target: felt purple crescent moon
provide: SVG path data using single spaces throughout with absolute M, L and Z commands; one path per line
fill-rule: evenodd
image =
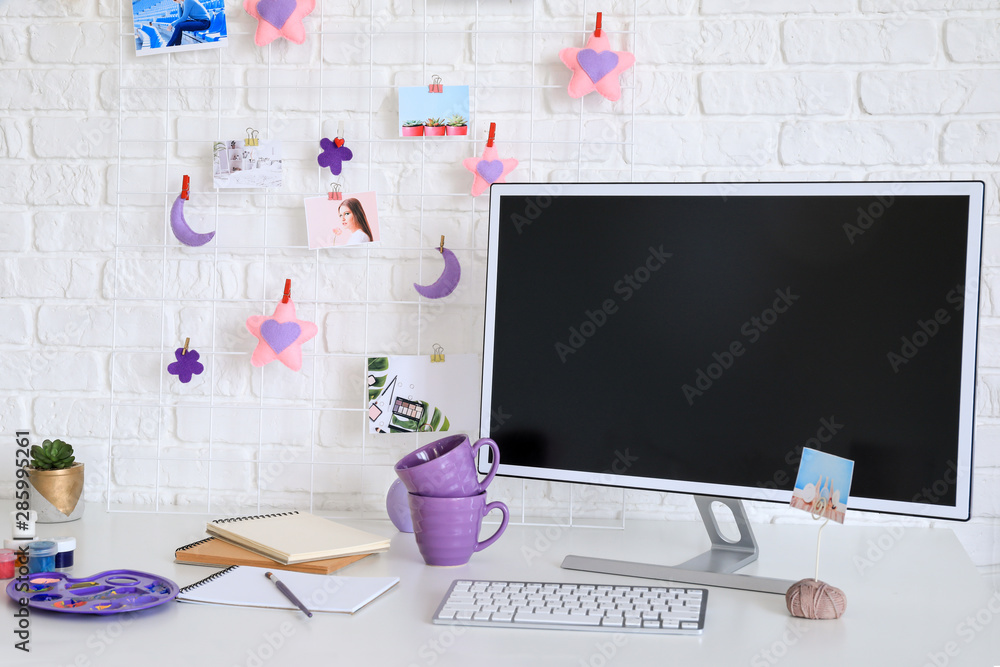
M 320 142 L 322 150 L 318 157 L 318 164 L 322 167 L 329 167 L 331 171 L 334 175 L 339 175 L 342 170 L 342 162 L 351 160 L 354 157 L 352 151 L 344 145 L 337 146 L 334 141 L 324 138 Z
M 604 51 L 598 52 L 592 49 L 582 49 L 577 55 L 577 60 L 579 64 L 591 80 L 596 83 L 614 69 L 618 65 L 619 59 L 618 55 L 612 51 Z
M 263 338 L 276 354 L 279 354 L 296 340 L 299 336 L 301 332 L 299 325 L 294 322 L 279 322 L 273 319 L 270 319 L 263 322 L 260 327 L 260 332 Z
M 414 287 L 419 294 L 427 298 L 441 298 L 449 295 L 455 290 L 459 282 L 461 275 L 461 267 L 455 254 L 447 248 L 443 248 L 442 255 L 445 263 L 445 267 L 440 277 L 434 283 L 424 286 L 414 283 Z
M 200 375 L 204 370 L 204 366 L 198 361 L 200 357 L 199 353 L 193 349 L 189 348 L 185 354 L 183 348 L 176 348 L 175 353 L 176 361 L 168 365 L 167 369 L 168 373 L 178 376 L 181 383 L 188 383 L 192 380 L 192 375 Z
M 489 183 L 494 183 L 499 176 L 503 173 L 503 162 L 500 160 L 484 160 L 479 161 L 476 166 L 476 171 L 483 179 Z
M 259 16 L 279 30 L 284 26 L 289 16 L 295 11 L 297 4 L 295 0 L 261 0 L 256 4 L 256 9 Z
M 170 218 L 172 231 L 177 239 L 185 245 L 197 247 L 206 244 L 215 236 L 215 232 L 201 233 L 194 232 L 189 226 L 185 219 L 183 210 L 184 204 L 184 199 L 179 195 L 175 200 L 171 210 Z

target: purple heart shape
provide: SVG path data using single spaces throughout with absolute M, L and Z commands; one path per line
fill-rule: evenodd
M 483 179 L 492 184 L 503 174 L 503 164 L 501 160 L 480 160 L 476 166 L 476 171 Z
M 256 11 L 261 18 L 280 30 L 294 11 L 296 7 L 296 0 L 260 0 L 256 7 Z
M 605 51 L 597 52 L 591 49 L 583 49 L 577 53 L 577 60 L 580 66 L 592 81 L 596 83 L 610 72 L 617 66 L 619 59 L 616 53 L 612 51 Z
M 299 325 L 294 322 L 287 322 L 281 323 L 274 319 L 270 319 L 263 322 L 260 328 L 261 335 L 276 354 L 279 354 L 293 343 L 298 338 L 301 333 L 301 329 Z

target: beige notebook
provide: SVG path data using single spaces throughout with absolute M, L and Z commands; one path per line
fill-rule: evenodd
M 240 565 L 319 574 L 329 574 L 370 555 L 363 554 L 291 564 L 283 564 L 239 546 L 214 537 L 210 537 L 181 547 L 175 550 L 175 561 L 190 564 L 216 566 Z
M 307 513 L 294 511 L 267 515 L 218 519 L 207 524 L 206 529 L 209 534 L 240 546 L 284 564 L 289 564 L 384 551 L 388 549 L 390 543 L 389 539 L 347 526 Z

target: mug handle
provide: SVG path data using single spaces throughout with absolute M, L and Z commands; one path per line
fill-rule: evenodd
M 481 551 L 494 543 L 502 534 L 505 530 L 509 522 L 509 509 L 502 501 L 494 501 L 485 506 L 482 517 L 485 517 L 488 513 L 494 509 L 500 509 L 503 515 L 503 518 L 499 528 L 492 536 L 485 540 L 477 543 L 475 552 Z
M 499 462 L 499 449 L 497 444 L 493 439 L 487 438 L 481 438 L 472 446 L 474 461 L 478 456 L 478 451 L 484 445 L 488 445 L 492 451 L 493 459 L 493 464 L 491 469 L 487 475 L 479 484 L 480 490 L 484 490 L 494 478 L 498 468 Z

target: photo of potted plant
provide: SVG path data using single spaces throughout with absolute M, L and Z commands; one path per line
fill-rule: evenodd
M 467 135 L 467 129 L 468 131 L 466 120 L 461 114 L 454 114 L 447 120 L 447 135 L 451 136 L 458 135 Z
M 424 132 L 425 136 L 444 136 L 446 133 L 446 128 L 445 121 L 440 118 L 428 118 L 423 125 L 425 125 Z
M 424 122 L 417 120 L 407 120 L 402 125 L 402 136 L 423 136 L 424 132 Z
M 82 517 L 84 508 L 82 500 L 84 485 L 84 463 L 75 461 L 73 447 L 60 439 L 44 440 L 41 446 L 35 445 L 30 448 L 31 460 L 26 468 L 31 489 L 30 504 L 31 509 L 37 512 L 39 523 L 55 523 L 73 521 Z

